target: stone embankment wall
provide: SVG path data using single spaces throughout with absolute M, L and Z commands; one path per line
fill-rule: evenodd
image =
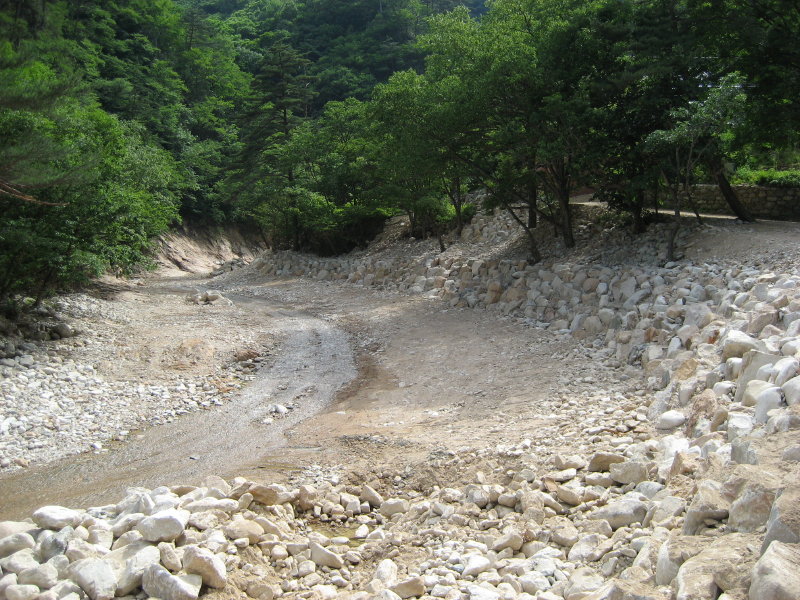
M 800 188 L 777 188 L 747 185 L 733 186 L 741 202 L 756 218 L 782 220 L 800 220 Z M 693 200 L 701 212 L 724 214 L 732 214 L 718 187 L 714 185 L 698 185 L 693 188 Z

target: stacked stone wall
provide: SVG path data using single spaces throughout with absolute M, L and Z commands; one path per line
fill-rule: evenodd
M 742 204 L 757 218 L 780 220 L 800 220 L 800 188 L 777 188 L 748 185 L 733 186 Z M 702 212 L 725 214 L 733 214 L 727 204 L 718 186 L 714 185 L 698 185 L 693 188 L 693 199 L 698 209 Z

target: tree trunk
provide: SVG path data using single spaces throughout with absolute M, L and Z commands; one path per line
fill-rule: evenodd
M 641 191 L 637 193 L 634 204 L 631 208 L 631 212 L 633 219 L 633 226 L 632 224 L 633 233 L 637 235 L 644 233 L 646 228 L 643 216 L 643 210 L 645 198 L 644 192 Z
M 672 262 L 675 258 L 675 242 L 680 226 L 680 202 L 677 182 L 673 185 L 665 175 L 665 180 L 666 180 L 671 192 L 673 205 L 673 224 L 668 233 L 667 246 L 667 260 Z
M 743 204 L 742 204 L 735 191 L 731 186 L 724 172 L 722 161 L 717 156 L 713 156 L 708 159 L 707 163 L 717 184 L 731 211 L 741 220 L 745 222 L 755 222 L 756 220 Z
M 569 202 L 569 194 L 568 190 L 562 190 L 559 196 L 559 202 L 561 217 L 561 225 L 562 233 L 566 247 L 571 248 L 575 247 L 575 241 L 573 232 L 571 210 Z
M 528 206 L 528 228 L 533 229 L 537 227 L 537 217 L 538 195 L 538 188 L 535 181 L 528 184 L 528 198 L 527 202 Z
M 530 259 L 531 265 L 540 262 L 542 258 L 538 246 L 536 239 L 533 232 L 519 217 L 510 206 L 505 205 L 505 208 L 512 217 L 523 229 L 528 237 Z

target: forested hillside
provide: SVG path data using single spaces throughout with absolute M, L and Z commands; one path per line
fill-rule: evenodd
M 568 197 L 578 186 L 590 185 L 642 230 L 647 208 L 661 203 L 674 208 L 698 178 L 726 185 L 734 174 L 792 182 L 800 123 L 800 8 L 791 0 L 644 0 L 495 0 L 491 2 L 437 0 L 0 0 L 0 299 L 22 292 L 36 296 L 111 268 L 126 271 L 143 264 L 151 238 L 182 219 L 207 223 L 237 222 L 258 228 L 272 245 L 328 253 L 346 251 L 368 239 L 389 213 L 406 212 L 418 234 L 459 226 L 472 209 L 464 198 L 470 189 L 485 188 L 492 204 L 511 210 L 528 233 L 532 258 L 537 256 L 535 224 L 546 220 L 559 230 L 567 246 L 573 244 Z M 749 215 L 730 198 L 743 219 Z

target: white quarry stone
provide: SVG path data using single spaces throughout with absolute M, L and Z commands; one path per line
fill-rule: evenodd
M 202 578 L 198 575 L 172 575 L 160 565 L 152 565 L 145 570 L 142 581 L 142 587 L 145 593 L 161 600 L 197 600 L 202 584 Z
M 87 558 L 72 563 L 69 568 L 70 578 L 81 587 L 91 600 L 112 600 L 115 596 L 117 585 L 117 577 L 110 563 L 104 560 L 95 558 Z
M 602 519 L 608 521 L 609 525 L 615 530 L 624 526 L 643 521 L 648 511 L 648 507 L 646 503 L 639 499 L 638 494 L 634 496 L 624 496 L 596 510 L 587 517 L 591 519 Z
M 374 579 L 376 579 L 383 583 L 387 587 L 392 586 L 397 581 L 398 567 L 394 561 L 390 559 L 383 559 L 378 565 L 375 572 Z
M 406 499 L 391 498 L 384 501 L 380 507 L 380 513 L 385 516 L 389 517 L 395 514 L 401 514 L 407 512 L 409 508 L 409 504 Z
M 183 567 L 186 572 L 192 574 L 200 575 L 205 585 L 214 588 L 224 588 L 227 582 L 227 574 L 225 564 L 219 557 L 209 550 L 205 548 L 201 548 L 195 545 L 189 545 L 184 548 L 183 559 Z
M 335 569 L 339 569 L 344 566 L 344 562 L 341 556 L 323 547 L 316 542 L 312 541 L 309 544 L 309 548 L 311 553 L 310 557 L 313 562 L 319 566 L 324 566 Z
M 76 527 L 81 523 L 83 516 L 79 511 L 59 506 L 45 506 L 36 510 L 32 516 L 34 523 L 44 529 L 60 530 L 65 527 L 69 526 Z
M 188 522 L 190 515 L 189 511 L 174 509 L 168 509 L 154 514 L 141 520 L 136 527 L 136 530 L 141 533 L 144 539 L 151 542 L 157 542 L 172 541 L 179 537 L 183 532 Z
M 773 541 L 753 567 L 749 592 L 749 600 L 795 600 L 800 598 L 800 568 L 800 544 L 788 544 L 778 541 Z
M 658 418 L 655 425 L 657 429 L 667 430 L 676 428 L 682 426 L 686 421 L 686 416 L 681 412 L 677 410 L 670 410 L 661 414 Z
M 785 397 L 786 402 L 790 407 L 800 403 L 800 376 L 788 380 L 780 387 Z
M 467 558 L 464 569 L 462 573 L 463 576 L 475 576 L 490 569 L 492 565 L 492 561 L 488 558 L 482 555 L 476 555 L 471 555 Z
M 730 358 L 741 358 L 747 351 L 759 349 L 762 345 L 758 340 L 741 331 L 735 330 L 731 330 L 726 333 L 721 342 L 722 348 L 722 357 L 724 361 Z

